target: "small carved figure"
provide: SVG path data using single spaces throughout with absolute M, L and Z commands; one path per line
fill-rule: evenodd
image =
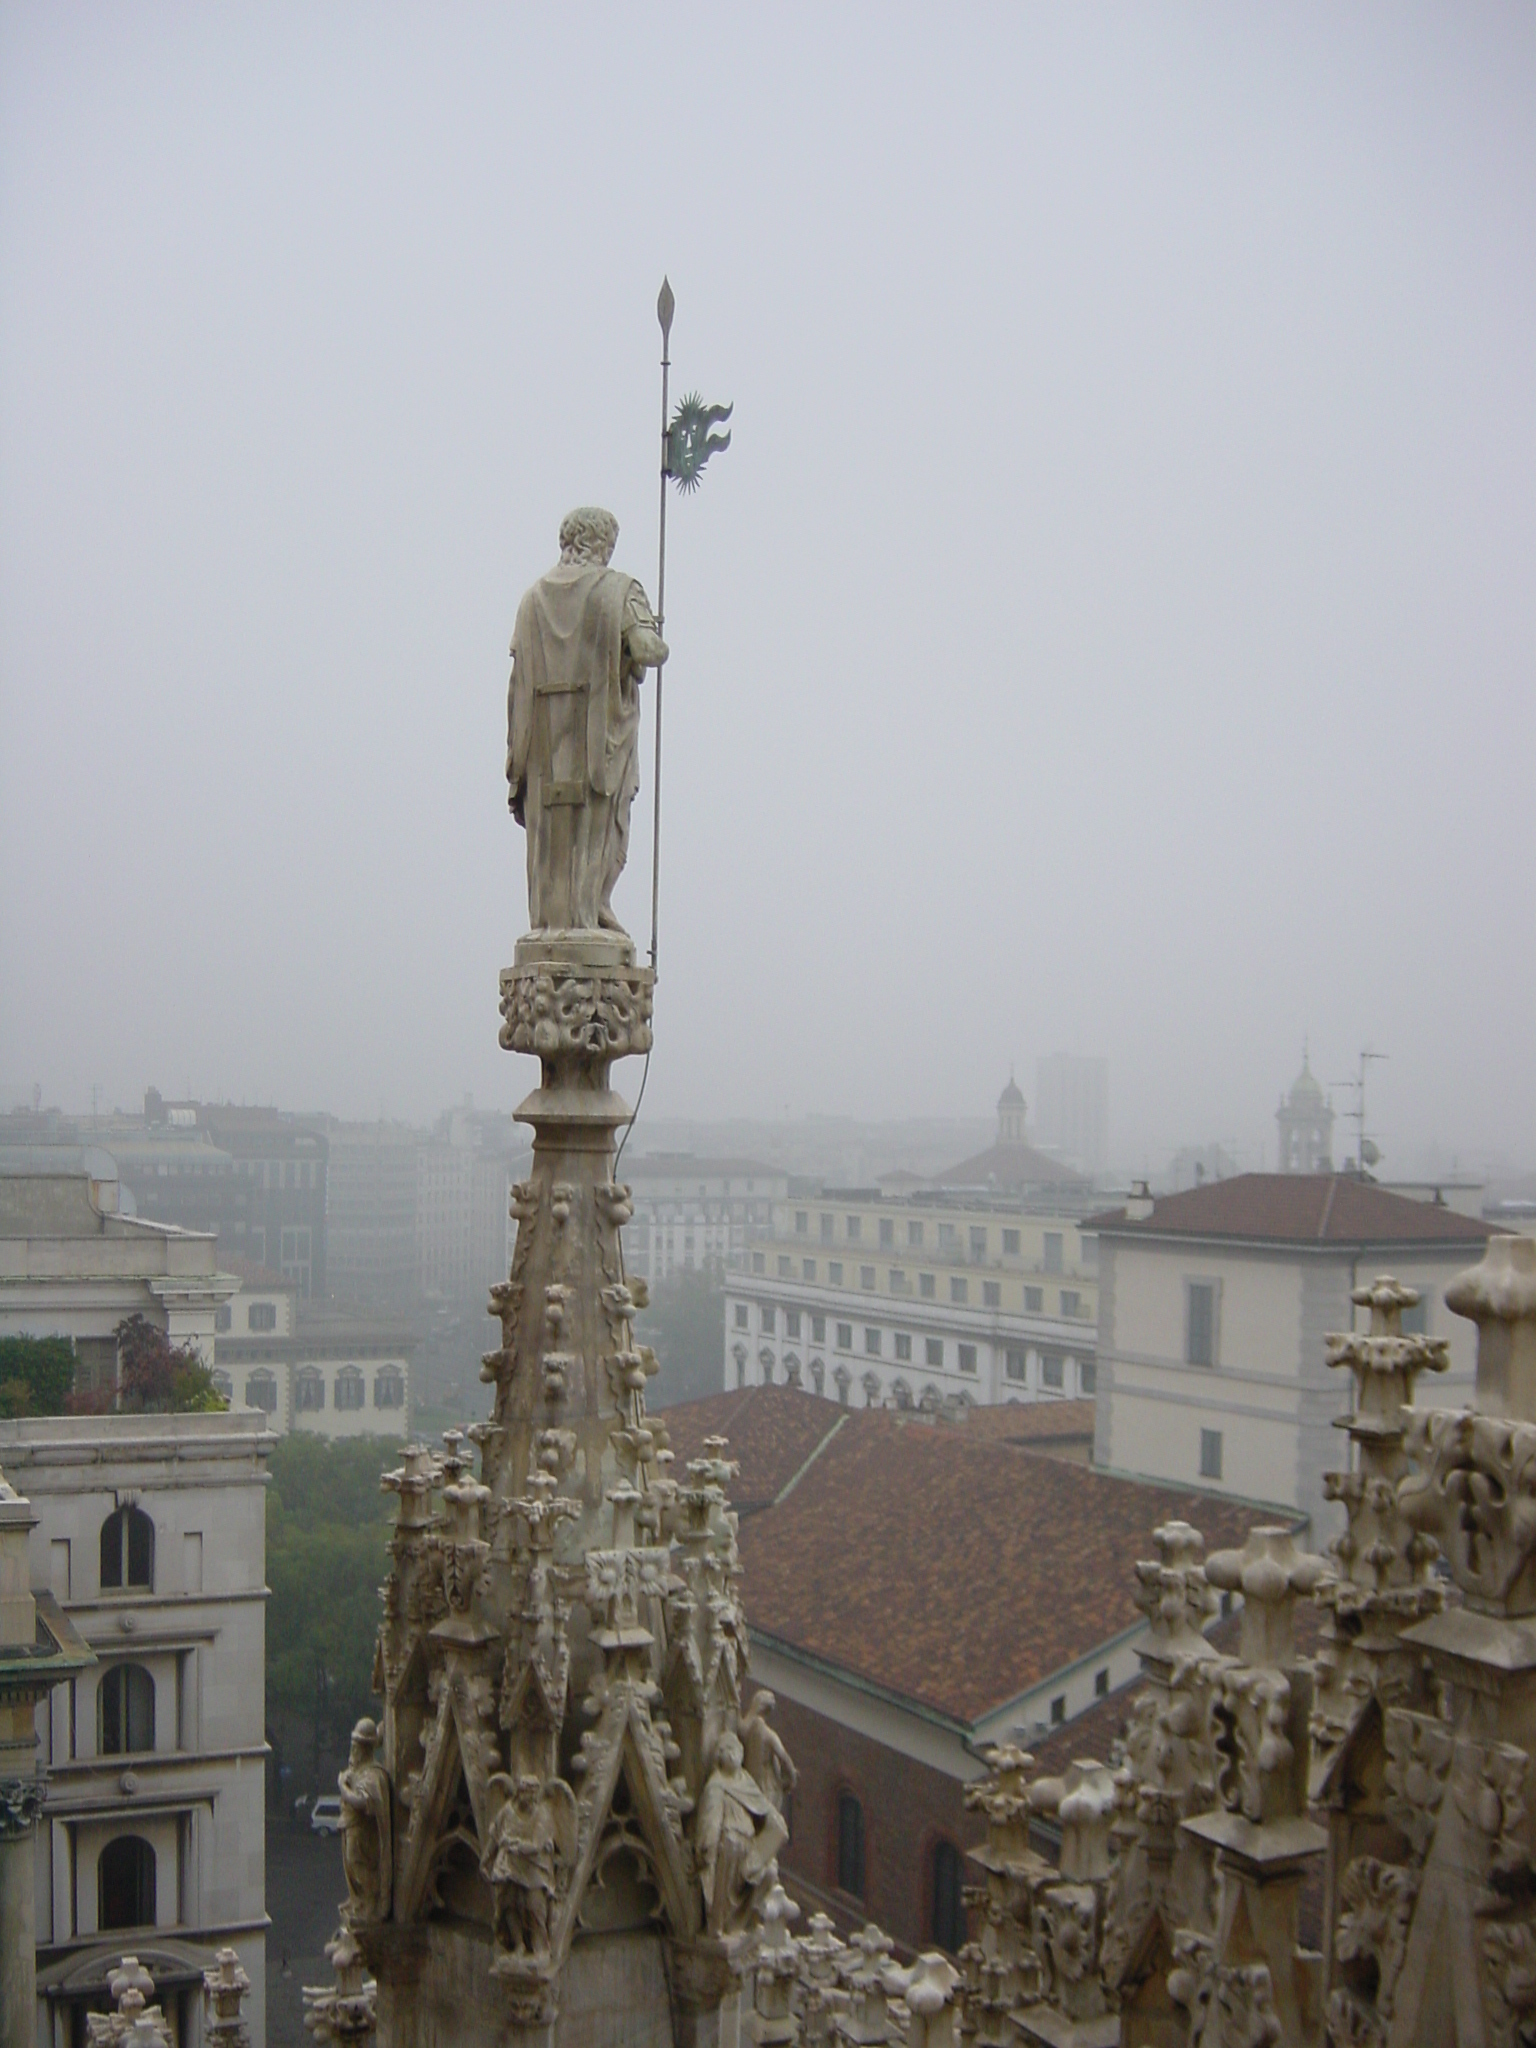
M 611 513 L 587 506 L 568 514 L 560 528 L 560 562 L 524 594 L 512 641 L 507 770 L 510 809 L 526 831 L 530 925 L 535 929 L 620 929 L 610 898 L 627 856 L 630 810 L 638 788 L 639 684 L 648 668 L 660 667 L 668 653 L 640 583 L 608 567 L 619 529 Z
M 710 1932 L 718 1934 L 733 1929 L 747 1907 L 778 1878 L 777 1851 L 789 1837 L 783 1820 L 760 1785 L 746 1772 L 741 1739 L 729 1730 L 719 1738 L 714 1766 L 701 1795 L 696 1823 L 695 1848 Z
M 387 1773 L 375 1757 L 380 1734 L 373 1719 L 364 1716 L 353 1728 L 348 1765 L 338 1774 L 338 1785 L 342 1806 L 343 1866 L 349 1894 L 344 1916 L 350 1924 L 387 1918 L 391 1900 L 393 1863 L 391 1787 Z
M 515 1780 L 500 1771 L 489 1779 L 490 1788 L 506 1796 L 491 1826 L 481 1866 L 495 1893 L 495 1925 L 499 1945 L 507 1956 L 544 1960 L 549 1956 L 551 1911 L 566 1867 L 574 1857 L 577 1815 L 573 1795 L 561 1779 L 542 1780 L 526 1772 Z
M 798 1772 L 782 1740 L 766 1719 L 776 1706 L 776 1697 L 770 1690 L 759 1689 L 750 1701 L 747 1713 L 740 1722 L 740 1737 L 747 1771 L 763 1791 L 777 1813 L 782 1814 L 787 1793 L 797 1784 Z

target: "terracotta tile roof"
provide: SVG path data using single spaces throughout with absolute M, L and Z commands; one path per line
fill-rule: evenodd
M 1025 1143 L 998 1143 L 936 1175 L 934 1185 L 1010 1189 L 1040 1186 L 1056 1186 L 1084 1192 L 1092 1185 L 1088 1179 L 1063 1163 Z
M 1200 1527 L 1210 1549 L 1241 1545 L 1248 1530 L 1276 1513 L 1216 1496 L 1103 1474 L 1013 1446 L 964 1442 L 964 1430 L 902 1423 L 887 1411 L 845 1410 L 790 1388 L 759 1387 L 664 1412 L 680 1457 L 708 1434 L 727 1434 L 743 1472 L 732 1496 L 745 1508 L 739 1532 L 748 1627 L 968 1727 L 1139 1623 L 1131 1595 L 1134 1563 L 1151 1554 L 1150 1530 L 1177 1517 Z
M 674 1472 L 679 1478 L 688 1459 L 702 1455 L 705 1438 L 722 1435 L 730 1439 L 729 1457 L 740 1462 L 741 1473 L 730 1489 L 732 1506 L 744 1516 L 766 1509 L 850 1410 L 795 1388 L 756 1386 L 667 1408 L 656 1418 L 665 1422 L 675 1459 Z
M 1449 1208 L 1397 1194 L 1353 1176 L 1248 1173 L 1156 1199 L 1150 1216 L 1131 1220 L 1123 1209 L 1091 1217 L 1085 1227 L 1127 1237 L 1171 1235 L 1252 1239 L 1271 1243 L 1360 1245 L 1463 1244 L 1470 1250 L 1487 1242 L 1491 1226 Z
M 287 1279 L 270 1269 L 226 1252 L 221 1248 L 219 1259 L 220 1269 L 239 1278 L 245 1288 L 266 1291 L 296 1292 L 297 1283 Z
M 1095 1425 L 1095 1402 L 1091 1399 L 1061 1399 L 970 1406 L 963 1422 L 954 1426 L 953 1433 L 964 1442 L 975 1444 L 1007 1444 L 1044 1451 L 1064 1441 L 1092 1441 Z

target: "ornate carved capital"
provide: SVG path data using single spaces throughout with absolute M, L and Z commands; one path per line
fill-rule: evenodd
M 607 1060 L 650 1051 L 654 975 L 648 967 L 611 967 L 587 972 L 576 966 L 530 964 L 504 970 L 500 978 L 502 1026 L 499 1039 L 503 1048 L 547 1058 L 578 1054 Z
M 0 1780 L 0 1839 L 12 1839 L 26 1835 L 34 1826 L 42 1807 L 45 1794 L 45 1782 L 37 1778 Z

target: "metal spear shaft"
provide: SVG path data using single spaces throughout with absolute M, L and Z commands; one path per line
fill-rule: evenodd
M 658 634 L 664 637 L 667 485 L 668 481 L 669 338 L 676 301 L 666 276 L 656 304 L 663 342 L 661 362 L 661 433 L 658 573 L 656 614 Z M 653 856 L 650 961 L 653 974 L 656 970 L 659 891 L 659 849 L 661 806 L 661 759 L 663 666 L 655 671 L 655 754 L 653 804 Z

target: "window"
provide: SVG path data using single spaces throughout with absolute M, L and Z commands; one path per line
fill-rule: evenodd
M 789 1279 L 792 1275 L 792 1263 L 790 1257 L 786 1255 L 779 1255 L 777 1262 L 778 1277 Z
M 929 1337 L 925 1341 L 925 1364 L 930 1368 L 942 1369 L 944 1361 L 944 1347 L 942 1338 Z
M 874 1327 L 865 1327 L 864 1332 L 864 1346 L 866 1355 L 878 1357 L 881 1353 L 881 1331 Z
M 765 1255 L 760 1252 L 753 1252 L 752 1257 L 752 1270 L 754 1274 L 764 1274 L 766 1270 Z
M 103 1931 L 122 1928 L 152 1927 L 156 1916 L 155 1854 L 150 1844 L 138 1836 L 120 1836 L 107 1843 L 98 1861 L 98 1927 Z
M 1422 1294 L 1416 1303 L 1402 1307 L 1400 1327 L 1404 1335 L 1428 1335 L 1428 1308 L 1427 1295 Z
M 225 1334 L 231 1331 L 232 1325 L 232 1311 L 229 1304 L 225 1303 L 216 1308 L 214 1322 L 216 1334 Z
M 836 1326 L 836 1338 L 837 1348 L 846 1351 L 852 1351 L 852 1324 L 839 1322 Z
M 740 1303 L 735 1306 L 734 1314 L 735 1326 L 738 1330 L 745 1330 L 748 1326 L 748 1304 Z
M 1047 1353 L 1042 1354 L 1041 1369 L 1042 1384 L 1048 1388 L 1059 1390 L 1064 1387 L 1064 1359 L 1060 1354 Z
M 802 1210 L 795 1212 L 795 1233 L 803 1236 L 808 1234 L 808 1213 Z
M 891 1392 L 893 1404 L 899 1411 L 910 1411 L 914 1405 L 910 1387 L 904 1378 L 899 1377 L 892 1383 Z
M 894 1338 L 895 1356 L 899 1362 L 910 1362 L 912 1354 L 912 1340 L 909 1333 L 896 1333 Z
M 1002 1244 L 1004 1256 L 1018 1256 L 1020 1251 L 1020 1231 L 1016 1228 L 1004 1228 L 1002 1232 Z
M 356 1366 L 349 1364 L 342 1367 L 336 1376 L 334 1391 L 335 1408 L 340 1411 L 353 1411 L 362 1409 L 365 1404 L 365 1384 L 363 1374 Z
M 909 1291 L 906 1275 L 901 1268 L 891 1268 L 888 1274 L 889 1290 L 894 1294 L 903 1294 Z
M 921 1248 L 924 1241 L 922 1220 L 915 1221 L 909 1220 L 907 1227 L 907 1243 L 909 1248 Z
M 299 1226 L 282 1226 L 280 1238 L 280 1268 L 283 1278 L 294 1280 L 306 1298 L 309 1292 L 311 1265 L 311 1231 L 309 1225 Z
M 955 1954 L 965 1945 L 967 1930 L 962 1894 L 962 1860 L 958 1848 L 951 1842 L 941 1839 L 935 1844 L 932 1857 L 930 1924 L 931 1939 L 941 1948 Z
M 245 1386 L 245 1406 L 270 1414 L 275 1413 L 277 1405 L 277 1383 L 275 1375 L 265 1368 L 258 1368 L 247 1375 Z
M 863 1291 L 874 1291 L 876 1286 L 876 1269 L 872 1266 L 860 1266 L 860 1286 Z
M 1043 1313 L 1043 1288 L 1036 1286 L 1026 1286 L 1024 1290 L 1025 1309 L 1026 1313 Z
M 1090 1360 L 1081 1362 L 1079 1366 L 1079 1393 L 1084 1397 L 1096 1394 L 1096 1363 Z
M 373 1396 L 374 1406 L 379 1409 L 398 1408 L 404 1406 L 405 1384 L 404 1375 L 396 1366 L 384 1366 L 377 1372 L 374 1379 Z
M 965 1304 L 968 1299 L 968 1281 L 962 1276 L 951 1276 L 950 1283 L 950 1301 L 955 1304 Z
M 845 1217 L 845 1227 L 846 1237 L 849 1242 L 858 1242 L 861 1238 L 861 1220 L 859 1216 L 850 1214 Z
M 1186 1336 L 1185 1357 L 1187 1363 L 1209 1367 L 1216 1363 L 1215 1321 L 1216 1291 L 1215 1283 L 1190 1281 L 1186 1283 Z
M 785 1356 L 784 1363 L 786 1385 L 798 1388 L 802 1385 L 800 1360 L 791 1352 Z
M 841 1286 L 843 1282 L 843 1266 L 841 1262 L 831 1261 L 828 1265 L 829 1284 L 836 1286 Z
M 97 1752 L 103 1756 L 152 1751 L 154 1747 L 155 1687 L 150 1674 L 136 1663 L 110 1666 L 103 1676 L 97 1692 Z
M 1007 1379 L 1022 1383 L 1026 1378 L 1026 1357 L 1023 1351 L 1015 1349 L 1007 1350 L 1005 1367 Z
M 869 1370 L 861 1377 L 861 1385 L 865 1395 L 865 1404 L 867 1408 L 874 1408 L 879 1404 L 880 1394 L 880 1385 L 879 1376 Z
M 229 1373 L 216 1369 L 211 1376 L 214 1389 L 228 1406 L 232 1404 L 233 1384 Z
M 802 1261 L 802 1273 L 804 1281 L 814 1283 L 816 1279 L 816 1263 L 814 1259 L 807 1258 Z
M 983 1226 L 971 1226 L 969 1230 L 969 1255 L 972 1263 L 980 1263 L 985 1261 L 987 1254 L 987 1229 Z
M 861 1804 L 853 1794 L 845 1791 L 839 1795 L 837 1810 L 837 1887 L 846 1893 L 859 1898 L 864 1897 L 865 1883 L 864 1824 Z
M 275 1331 L 277 1323 L 277 1312 L 275 1302 L 252 1302 L 247 1308 L 247 1323 L 249 1331 L 258 1333 Z
M 733 1349 L 733 1355 L 736 1366 L 736 1381 L 738 1389 L 746 1384 L 747 1353 L 745 1347 L 738 1343 Z
M 834 1218 L 830 1213 L 822 1212 L 819 1217 L 819 1225 L 821 1241 L 825 1243 L 832 1243 L 834 1233 Z
M 1043 1266 L 1046 1273 L 1057 1274 L 1064 1270 L 1063 1259 L 1063 1235 L 1058 1232 L 1045 1232 L 1043 1238 Z
M 785 1314 L 785 1333 L 788 1338 L 799 1339 L 801 1335 L 801 1310 L 787 1308 Z
M 1207 1479 L 1220 1480 L 1222 1476 L 1222 1435 L 1220 1431 L 1202 1428 L 1200 1432 L 1200 1477 Z
M 991 1308 L 999 1308 L 1001 1304 L 1001 1291 L 1000 1284 L 996 1282 L 983 1282 L 983 1298 L 985 1306 Z
M 851 1382 L 851 1375 L 846 1367 L 840 1364 L 834 1368 L 833 1376 L 838 1400 L 840 1404 L 847 1406 Z
M 1050 1705 L 1050 1722 L 1053 1727 L 1063 1725 L 1066 1718 L 1066 1695 L 1059 1695 L 1052 1698 Z
M 763 1334 L 774 1334 L 776 1329 L 776 1309 L 770 1305 L 765 1305 L 760 1308 L 760 1326 Z
M 931 1273 L 921 1273 L 919 1277 L 919 1292 L 921 1297 L 927 1299 L 935 1299 L 936 1287 L 935 1276 Z
M 765 1347 L 760 1350 L 759 1359 L 762 1381 L 766 1385 L 772 1385 L 774 1378 L 774 1356 L 771 1349 Z
M 1062 1317 L 1068 1319 L 1079 1318 L 1081 1311 L 1081 1299 L 1078 1291 L 1062 1290 L 1060 1298 Z
M 938 1239 L 941 1252 L 946 1251 L 955 1252 L 957 1245 L 957 1235 L 955 1226 L 951 1223 L 941 1222 L 938 1226 Z
M 154 1530 L 150 1517 L 136 1506 L 124 1506 L 108 1517 L 102 1525 L 100 1540 L 100 1583 L 103 1591 L 129 1589 L 151 1590 L 153 1575 Z
M 824 1315 L 813 1314 L 811 1318 L 811 1336 L 814 1343 L 821 1344 L 825 1342 L 826 1319 Z
M 882 1248 L 888 1248 L 894 1246 L 895 1238 L 895 1231 L 894 1220 L 890 1218 L 880 1218 L 878 1226 L 879 1243 Z
M 819 1359 L 812 1359 L 810 1367 L 810 1371 L 813 1388 L 816 1395 L 821 1397 L 824 1393 L 825 1371 L 824 1362 Z
M 294 1405 L 296 1412 L 317 1412 L 323 1410 L 325 1403 L 325 1387 L 323 1378 L 319 1371 L 312 1367 L 299 1368 L 294 1377 Z
M 959 1368 L 962 1373 L 973 1374 L 977 1371 L 977 1347 L 972 1344 L 961 1343 L 958 1347 Z
M 1099 1670 L 1095 1675 L 1094 1686 L 1095 1696 L 1101 1698 L 1108 1696 L 1110 1685 L 1110 1670 L 1106 1667 Z

